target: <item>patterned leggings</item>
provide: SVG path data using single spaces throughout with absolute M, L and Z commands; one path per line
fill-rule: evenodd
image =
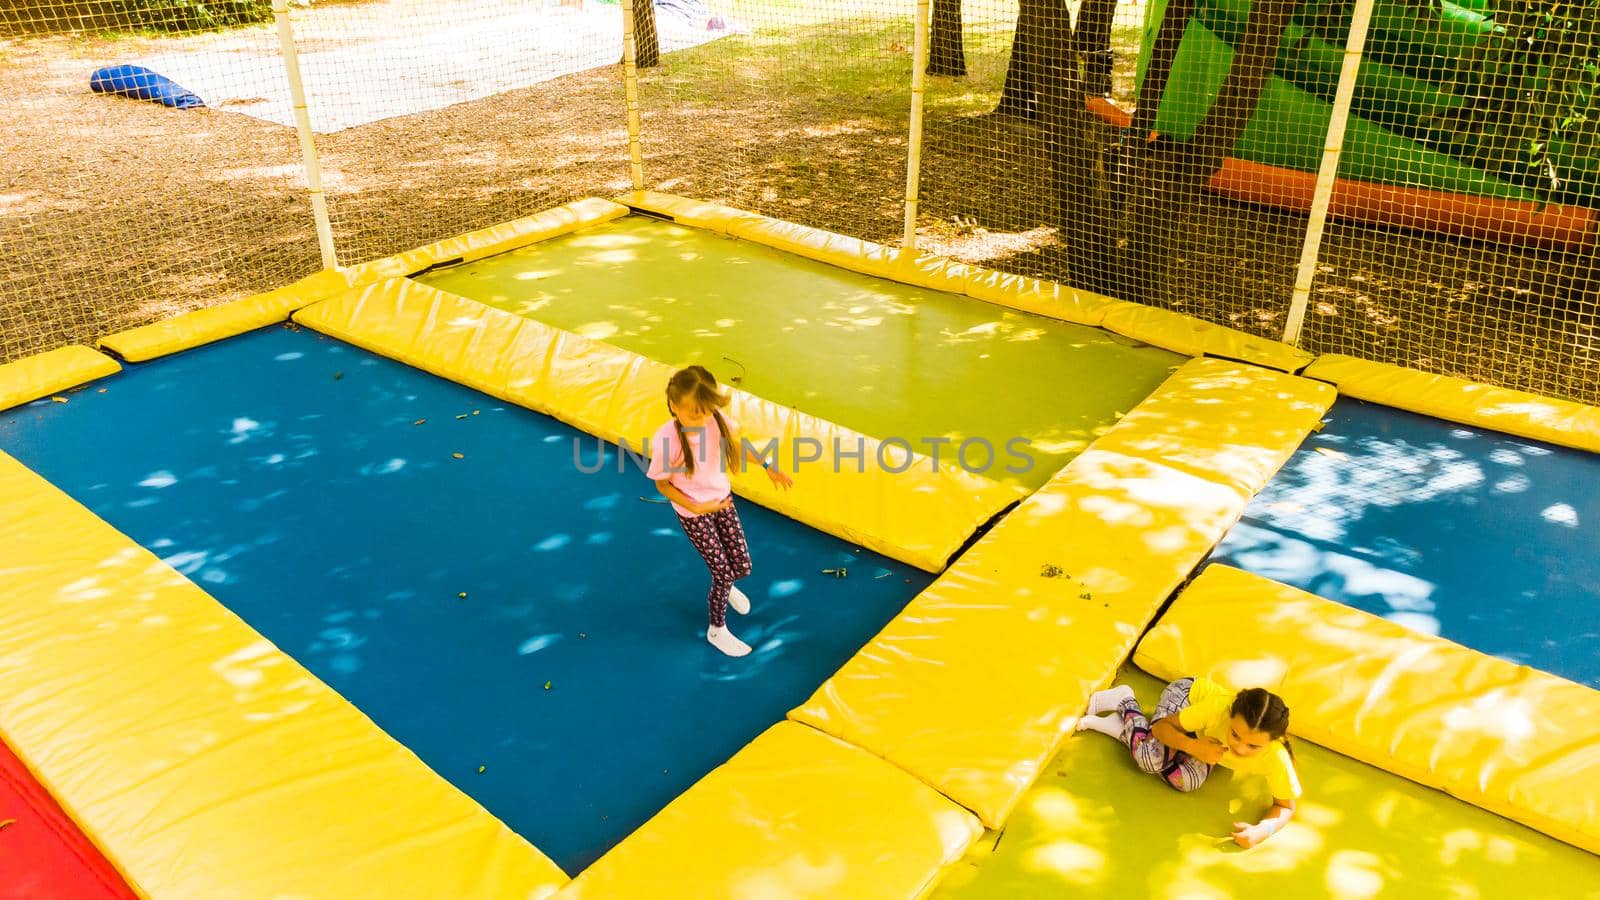
M 1212 767 L 1185 753 L 1163 745 L 1151 735 L 1150 724 L 1134 700 L 1128 700 L 1118 709 L 1124 722 L 1120 740 L 1130 749 L 1133 759 L 1146 772 L 1160 776 L 1177 790 L 1186 792 L 1198 789 L 1208 777 Z M 1194 679 L 1184 678 L 1173 682 L 1165 688 L 1154 711 L 1153 719 L 1158 720 L 1171 716 L 1189 705 L 1189 691 Z
M 744 533 L 735 508 L 731 505 L 724 510 L 696 517 L 678 516 L 682 528 L 709 568 L 712 578 L 708 599 L 709 620 L 712 627 L 724 627 L 726 623 L 726 610 L 729 594 L 734 582 L 749 575 L 752 567 Z

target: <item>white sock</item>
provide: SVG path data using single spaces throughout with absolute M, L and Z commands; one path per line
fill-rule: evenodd
M 725 627 L 710 626 L 707 632 L 707 640 L 721 652 L 731 657 L 743 657 L 751 652 L 750 646 L 736 637 Z
M 1106 713 L 1118 711 L 1124 702 L 1134 700 L 1134 693 L 1131 687 L 1124 685 L 1118 685 L 1111 688 L 1094 693 L 1091 697 L 1087 713 L 1092 716 L 1096 716 Z
M 1077 731 L 1092 730 L 1116 738 L 1120 739 L 1123 726 L 1123 719 L 1119 712 L 1105 715 L 1086 715 L 1078 719 L 1076 727 Z
M 749 614 L 751 607 L 751 603 L 748 597 L 737 587 L 733 585 L 730 589 L 728 601 L 731 608 L 738 614 L 742 615 Z

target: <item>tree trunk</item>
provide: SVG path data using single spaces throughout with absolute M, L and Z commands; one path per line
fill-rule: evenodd
M 1202 189 L 1217 171 L 1253 115 L 1274 65 L 1279 44 L 1301 0 L 1255 0 L 1231 67 L 1215 101 L 1188 142 L 1163 137 L 1147 145 L 1139 183 L 1135 186 L 1123 280 L 1128 298 L 1167 307 L 1177 297 L 1176 274 L 1182 263 L 1180 256 L 1194 230 L 1190 225 Z M 1177 8 L 1168 9 L 1169 18 L 1181 26 L 1188 18 L 1176 19 Z
M 660 48 L 653 0 L 633 0 L 633 19 L 636 48 L 636 65 L 640 68 L 656 67 L 660 61 Z
M 1112 90 L 1113 52 L 1111 46 L 1111 32 L 1118 0 L 1082 0 L 1074 36 L 1073 52 L 1084 62 L 1084 91 L 1086 95 L 1109 95 Z
M 959 77 L 967 74 L 964 52 L 961 0 L 932 0 L 932 16 L 930 32 L 930 45 L 927 75 Z
M 1157 110 L 1182 38 L 1195 6 L 1195 0 L 1169 0 L 1142 79 L 1136 100 L 1136 107 L 1132 126 L 1138 134 L 1148 134 L 1154 123 Z
M 1002 96 L 994 111 L 996 115 L 1010 115 L 1032 120 L 1038 117 L 1038 91 L 1037 82 L 1040 65 L 1040 53 L 1038 45 L 1042 28 L 1054 5 L 1046 0 L 1024 0 L 1020 4 L 1018 22 L 1015 29 L 1012 49 L 1002 89 Z

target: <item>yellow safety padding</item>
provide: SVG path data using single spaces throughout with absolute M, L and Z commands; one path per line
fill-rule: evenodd
M 1600 691 L 1517 665 L 1240 570 L 1213 564 L 1184 591 L 1139 645 L 1134 661 L 1149 673 L 1168 679 L 1201 673 L 1232 687 L 1263 686 L 1280 694 L 1291 708 L 1291 732 L 1336 751 L 1455 796 L 1591 852 L 1600 852 Z
M 736 223 L 747 221 L 760 221 L 767 218 L 761 215 L 718 204 L 655 191 L 633 191 L 615 198 L 617 202 L 639 210 L 668 217 L 681 224 L 704 229 L 723 234 L 729 234 Z
M 137 889 L 151 897 L 545 897 L 568 880 L 554 864 L 387 735 L 351 705 L 184 577 L 9 456 L 0 453 L 0 547 L 0 726 L 5 740 Z
M 955 293 L 1025 312 L 1091 326 L 1099 325 L 1105 311 L 1121 301 L 1034 278 L 1004 273 L 926 253 L 907 258 L 900 249 L 717 204 L 651 191 L 623 194 L 617 201 L 645 211 L 669 216 L 681 224 L 699 227 L 759 243 L 849 270 L 933 290 Z
M 967 295 L 976 299 L 1039 315 L 1090 326 L 1100 326 L 1108 310 L 1120 302 L 1109 297 L 1030 277 L 1006 273 L 975 266 L 968 266 L 968 277 L 964 290 Z
M 1298 372 L 1314 359 L 1314 355 L 1282 342 L 1254 336 L 1228 327 L 1217 325 L 1177 312 L 1130 302 L 1119 302 L 1106 309 L 1101 326 L 1111 331 L 1161 348 L 1191 356 L 1215 356 L 1244 361 L 1286 372 Z
M 990 827 L 999 827 L 1072 725 L 1091 692 L 1104 685 L 1162 603 L 1218 541 L 1243 510 L 1245 499 L 1229 487 L 1144 460 L 1090 448 L 977 542 L 790 716 L 879 755 L 911 772 L 975 813 Z
M 120 371 L 121 367 L 116 361 L 90 348 L 78 345 L 70 345 L 0 365 L 0 411 L 64 391 Z
M 627 215 L 628 208 L 604 199 L 586 198 L 529 216 L 344 269 L 321 271 L 284 287 L 214 307 L 193 311 L 156 323 L 101 338 L 99 345 L 134 363 L 179 352 L 286 320 L 294 311 L 342 292 L 394 277 L 403 277 L 440 262 L 477 260 Z
M 99 344 L 129 362 L 141 362 L 190 349 L 270 325 L 285 321 L 294 310 L 349 289 L 351 285 L 351 274 L 343 270 L 324 270 L 281 288 L 212 307 L 191 311 L 162 321 L 102 337 Z
M 982 538 L 790 717 L 877 753 L 927 781 L 995 827 L 1002 823 L 1080 713 L 1089 693 L 1105 684 L 1160 606 L 1215 546 L 1257 491 L 1301 442 L 1334 397 L 1324 386 L 1248 365 L 1197 359 L 1184 366 L 1147 399 Z
M 1434 417 L 1591 452 L 1600 452 L 1600 408 L 1515 390 L 1335 354 L 1318 357 L 1304 372 L 1305 376 L 1333 383 L 1345 395 Z
M 982 831 L 972 815 L 900 770 L 860 750 L 802 725 L 783 721 L 763 733 L 722 766 L 714 770 L 585 871 L 559 894 L 563 898 L 651 898 L 655 900 L 718 898 L 906 898 L 925 895 L 947 866 L 957 861 Z
M 640 451 L 666 417 L 664 390 L 673 368 L 633 353 L 404 279 L 391 279 L 303 309 L 294 316 L 302 324 L 516 404 L 549 414 L 583 431 Z M 755 446 L 778 438 L 784 467 L 792 470 L 792 451 L 801 441 L 822 451 L 821 460 L 801 466 L 791 492 L 774 490 L 763 471 L 751 471 L 735 477 L 737 493 L 814 527 L 929 571 L 938 571 L 978 526 L 1025 494 L 1025 490 L 945 465 L 936 470 L 926 457 L 909 455 L 874 439 L 735 390 L 730 412 Z
M 628 215 L 628 207 L 604 199 L 591 197 L 583 199 L 502 224 L 482 229 L 352 267 L 351 287 L 358 287 L 388 278 L 408 276 L 437 264 L 455 261 L 468 262 L 505 252 Z
M 1144 401 L 1094 444 L 1095 448 L 1146 458 L 1199 476 L 1232 485 L 1249 498 L 1260 491 L 1314 429 L 1336 398 L 1336 390 L 1323 383 L 1244 363 L 1215 359 L 1196 359 L 1184 364 Z

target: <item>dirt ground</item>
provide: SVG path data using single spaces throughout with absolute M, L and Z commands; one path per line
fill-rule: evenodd
M 87 73 L 107 58 L 168 49 L 174 40 L 54 38 L 0 44 L 0 92 L 17 99 L 0 106 L 0 152 L 5 160 L 0 207 L 0 361 L 274 287 L 315 270 L 319 259 L 292 130 L 221 110 L 181 111 L 88 93 Z M 1334 224 L 1324 242 L 1305 339 L 1312 350 L 1343 352 L 1600 403 L 1600 311 L 1592 253 L 1554 254 Z M 616 67 L 605 67 L 494 97 L 318 137 L 336 237 L 344 264 L 392 252 L 587 195 L 609 195 L 628 187 L 620 85 Z M 739 68 L 710 90 L 696 90 L 666 73 L 648 75 L 644 90 L 646 171 L 652 186 L 738 205 L 812 225 L 889 242 L 899 237 L 906 143 L 904 97 L 866 88 L 860 96 L 827 97 Z M 931 107 L 923 165 L 923 241 L 927 247 L 1008 270 L 1051 278 L 1065 270 L 1052 228 L 1046 151 L 1033 125 L 974 112 L 978 103 Z M 1300 250 L 1303 218 L 1210 199 L 1177 253 L 1193 284 L 1176 306 L 1186 312 L 1266 336 L 1281 333 Z M 949 82 L 930 92 L 961 90 Z

